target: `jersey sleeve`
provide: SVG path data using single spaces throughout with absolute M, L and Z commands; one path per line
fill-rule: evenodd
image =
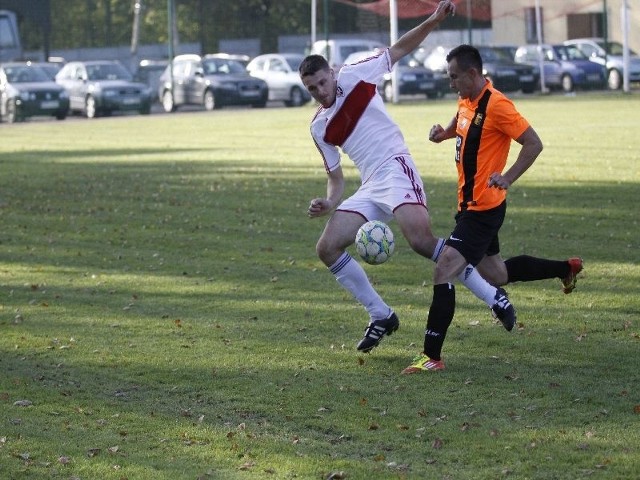
M 345 74 L 352 75 L 368 83 L 378 84 L 385 74 L 390 73 L 393 67 L 389 52 L 389 48 L 385 48 L 385 49 L 370 57 L 364 59 L 354 64 L 345 65 L 342 69 L 340 73 Z
M 494 120 L 499 129 L 514 140 L 521 136 L 530 126 L 529 122 L 519 113 L 511 100 L 506 97 L 502 97 L 495 103 L 492 115 Z

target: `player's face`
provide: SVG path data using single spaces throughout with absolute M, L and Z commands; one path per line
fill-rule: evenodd
M 457 61 L 454 57 L 448 64 L 448 74 L 451 88 L 458 93 L 461 98 L 472 99 L 479 93 L 477 81 L 477 73 L 474 69 L 462 70 L 458 65 Z
M 312 75 L 307 75 L 302 78 L 303 83 L 311 95 L 322 107 L 327 108 L 331 106 L 335 102 L 336 96 L 336 82 L 334 72 L 331 68 L 326 70 L 320 70 Z

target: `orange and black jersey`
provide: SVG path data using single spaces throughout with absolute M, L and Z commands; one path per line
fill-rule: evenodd
M 528 122 L 516 109 L 512 102 L 488 82 L 476 99 L 459 99 L 456 117 L 456 155 L 455 159 L 458 172 L 458 210 L 489 210 L 501 204 L 506 199 L 506 190 L 488 186 L 489 176 L 495 172 L 502 172 L 505 167 L 512 139 L 520 137 L 529 126 Z

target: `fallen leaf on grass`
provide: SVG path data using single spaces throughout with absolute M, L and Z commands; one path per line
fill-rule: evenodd
M 442 448 L 444 444 L 443 440 L 439 438 L 435 438 L 432 443 L 432 445 L 431 445 L 433 449 L 440 449 Z
M 635 405 L 633 410 L 635 414 L 640 414 L 640 404 L 636 405 Z
M 337 472 L 333 472 L 330 474 L 329 475 L 326 480 L 343 480 L 347 478 L 347 476 L 345 472 L 341 471 Z
M 25 407 L 30 406 L 33 404 L 30 400 L 26 400 L 26 399 L 24 400 L 19 400 L 13 403 L 15 404 L 12 405 L 16 406 Z
M 255 462 L 245 462 L 244 464 L 237 468 L 240 469 L 238 470 L 245 471 L 250 470 L 252 468 L 256 465 Z
M 101 449 L 99 448 L 92 448 L 88 450 L 87 451 L 87 456 L 90 458 L 97 456 L 101 451 Z
M 70 464 L 71 460 L 69 457 L 65 456 L 61 456 L 58 458 L 58 462 L 64 465 Z

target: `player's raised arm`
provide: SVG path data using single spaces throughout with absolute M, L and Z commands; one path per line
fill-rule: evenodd
M 394 64 L 401 58 L 418 48 L 422 42 L 447 16 L 455 14 L 455 6 L 451 0 L 446 0 L 440 2 L 432 15 L 423 22 L 405 34 L 393 45 L 389 49 L 391 60 Z

